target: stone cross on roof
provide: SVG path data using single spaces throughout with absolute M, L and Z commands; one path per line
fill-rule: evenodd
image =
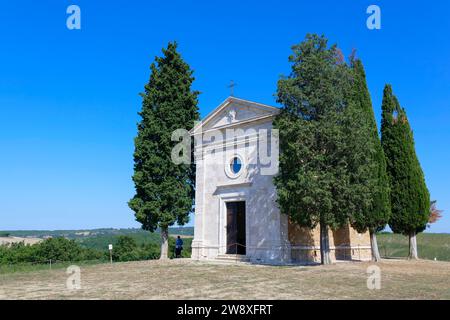
M 228 84 L 228 88 L 230 88 L 230 96 L 234 96 L 234 87 L 238 85 L 232 80 L 231 79 L 229 86 Z

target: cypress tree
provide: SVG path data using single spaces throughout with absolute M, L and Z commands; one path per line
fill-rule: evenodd
M 349 124 L 356 118 L 355 108 L 348 108 L 351 92 L 351 71 L 344 62 L 336 45 L 329 47 L 326 39 L 322 36 L 308 34 L 303 42 L 293 47 L 293 53 L 289 58 L 292 69 L 290 76 L 278 80 L 277 101 L 283 105 L 281 111 L 274 121 L 274 127 L 279 130 L 280 146 L 280 170 L 274 181 L 277 188 L 277 200 L 282 212 L 289 215 L 292 221 L 302 226 L 313 228 L 320 224 L 320 248 L 322 265 L 331 263 L 328 233 L 329 228 L 335 229 L 348 224 L 350 216 L 359 204 L 359 195 L 364 193 L 352 183 L 354 163 L 352 159 L 362 159 L 362 155 L 357 154 L 352 150 L 353 136 L 359 134 L 351 132 Z
M 198 92 L 190 90 L 194 80 L 193 72 L 177 50 L 177 43 L 170 43 L 163 51 L 163 57 L 156 57 L 150 68 L 151 72 L 149 81 L 142 96 L 142 109 L 139 114 L 141 119 L 138 125 L 138 133 L 135 139 L 134 166 L 133 180 L 135 184 L 136 194 L 129 202 L 129 207 L 134 211 L 136 220 L 142 224 L 142 228 L 154 232 L 158 227 L 161 232 L 161 259 L 168 258 L 168 227 L 176 223 L 182 225 L 188 222 L 190 212 L 193 206 L 194 195 L 195 169 L 194 164 L 174 164 L 171 159 L 171 152 L 176 143 L 171 140 L 172 132 L 181 128 L 189 130 L 194 126 L 194 121 L 199 119 L 198 105 Z
M 400 105 L 393 93 L 391 85 L 385 85 L 382 107 L 382 145 L 386 156 L 387 164 L 387 171 L 391 188 L 391 199 L 392 213 L 389 224 L 394 233 L 398 233 L 409 236 L 409 243 L 410 249 L 409 258 L 418 259 L 416 237 L 416 233 L 424 230 L 428 221 L 430 213 L 430 196 L 425 182 L 424 175 L 417 157 L 415 150 L 413 135 L 406 113 L 405 109 L 400 107 Z
M 362 178 L 368 187 L 367 192 L 369 199 L 366 206 L 354 212 L 352 225 L 360 234 L 369 230 L 372 250 L 372 258 L 376 261 L 380 261 L 380 256 L 377 243 L 376 233 L 382 230 L 388 222 L 391 213 L 390 202 L 390 192 L 389 183 L 386 170 L 386 161 L 383 149 L 381 143 L 375 118 L 369 91 L 367 85 L 366 76 L 362 62 L 358 59 L 352 59 L 351 63 L 354 75 L 353 96 L 355 107 L 359 110 L 359 114 L 363 122 L 361 136 L 365 141 L 356 145 L 356 147 L 362 148 L 361 152 L 364 152 L 366 161 L 362 170 L 363 175 Z

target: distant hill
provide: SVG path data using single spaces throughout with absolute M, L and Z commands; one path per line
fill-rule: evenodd
M 49 237 L 63 237 L 75 240 L 85 247 L 100 250 L 106 250 L 108 244 L 115 244 L 119 236 L 124 235 L 130 236 L 139 244 L 159 244 L 160 240 L 160 235 L 158 231 L 153 233 L 137 228 L 122 229 L 106 228 L 101 229 L 63 230 L 34 230 L 0 231 L 0 236 L 18 237 L 30 239 L 38 238 L 43 239 Z M 422 233 L 417 236 L 419 257 L 423 259 L 446 261 L 450 261 L 450 234 L 442 234 Z M 404 236 L 390 233 L 381 233 L 377 235 L 380 253 L 384 257 L 400 258 L 408 256 L 408 238 Z M 189 238 L 185 240 L 186 247 L 190 246 L 191 239 L 194 233 L 194 227 L 175 227 L 169 229 L 169 234 L 173 236 L 179 235 Z
M 5 231 L 0 231 L 0 234 L 6 235 L 7 233 L 10 237 L 35 238 L 44 239 L 50 237 L 63 237 L 68 239 L 72 239 L 78 242 L 83 246 L 89 248 L 101 250 L 105 250 L 109 244 L 115 244 L 118 237 L 123 235 L 132 237 L 139 244 L 143 244 L 160 243 L 160 235 L 158 231 L 151 233 L 151 232 L 136 228 L 122 229 L 104 228 L 102 229 L 63 230 L 27 230 Z M 169 228 L 169 234 L 173 236 L 178 235 L 185 237 L 193 237 L 194 227 L 175 227 L 173 228 Z
M 150 232 L 137 228 L 121 228 L 117 229 L 113 228 L 101 228 L 99 229 L 90 229 L 68 230 L 24 230 L 4 231 L 0 231 L 0 236 L 8 236 L 24 237 L 35 238 L 58 237 L 64 237 L 70 239 L 76 239 L 103 235 L 101 236 L 112 235 L 110 236 L 120 235 L 151 234 Z M 193 236 L 194 232 L 194 227 L 174 227 L 169 229 L 169 233 L 178 235 Z M 159 233 L 157 230 L 155 233 Z
M 1 236 L 0 234 L 0 245 L 10 245 L 10 244 L 23 242 L 24 244 L 28 244 L 30 245 L 38 243 L 44 240 L 41 238 L 21 237 L 5 236 Z

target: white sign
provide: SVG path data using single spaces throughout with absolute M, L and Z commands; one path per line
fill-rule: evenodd
M 110 251 L 111 250 L 113 249 L 113 245 L 111 244 L 110 243 L 108 247 Z

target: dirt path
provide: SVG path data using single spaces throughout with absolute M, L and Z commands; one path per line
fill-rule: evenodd
M 367 288 L 367 268 L 372 263 L 341 263 L 329 266 L 291 267 L 260 266 L 254 265 L 227 265 L 197 262 L 185 259 L 165 262 L 153 261 L 107 264 L 81 267 L 81 290 L 68 290 L 66 286 L 67 275 L 64 270 L 49 270 L 33 272 L 0 275 L 0 299 L 450 299 L 450 263 L 427 261 L 384 261 L 378 264 L 381 272 L 381 290 L 371 290 Z

